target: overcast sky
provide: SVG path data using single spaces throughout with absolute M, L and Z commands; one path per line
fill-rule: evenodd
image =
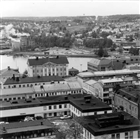
M 52 1 L 41 1 L 39 2 L 38 0 L 30 1 L 25 0 L 23 1 L 19 1 L 19 2 L 11 0 L 11 2 L 7 1 L 0 2 L 0 14 L 2 17 L 9 16 L 7 17 L 16 16 L 71 16 L 90 15 L 105 15 L 124 14 L 140 14 L 140 1 L 138 0 L 128 1 L 124 0 L 121 1 L 119 0 L 117 2 L 113 0 L 112 1 L 102 0 L 96 1 L 86 0 L 86 2 L 83 0 L 67 1 L 69 0 L 62 1 L 58 0 Z

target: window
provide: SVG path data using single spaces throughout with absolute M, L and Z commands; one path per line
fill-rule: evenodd
M 21 86 L 22 85 L 19 85 L 19 89 Z
M 54 109 L 58 108 L 56 107 L 58 106 L 54 105 Z
M 67 104 L 64 104 L 64 108 L 67 108 Z
M 25 87 L 25 85 L 22 86 Z
M 7 87 L 10 88 L 10 86 Z
M 33 69 L 33 74 L 35 72 Z
M 112 134 L 112 139 L 115 139 L 115 134 Z
M 51 109 L 51 106 L 49 106 L 49 109 Z
M 59 108 L 62 108 L 62 105 L 59 105 Z
M 140 138 L 140 129 L 138 132 L 138 138 Z
M 130 131 L 130 139 L 133 139 L 133 131 Z
M 128 132 L 125 132 L 125 139 L 128 139 Z
M 49 113 L 49 116 L 52 116 L 52 113 Z
M 118 132 L 116 135 L 116 139 L 120 139 L 120 134 Z

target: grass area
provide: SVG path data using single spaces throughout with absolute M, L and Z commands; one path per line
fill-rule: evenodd
M 73 26 L 67 27 L 67 30 L 71 33 L 73 33 L 75 31 L 81 31 L 86 29 L 88 27 L 85 25 L 79 25 L 77 26 Z

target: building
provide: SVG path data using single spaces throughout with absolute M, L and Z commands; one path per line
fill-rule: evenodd
M 3 83 L 9 78 L 13 77 L 14 74 L 15 77 L 19 77 L 20 75 L 19 70 L 17 69 L 13 69 L 8 66 L 6 69 L 4 69 L 0 70 L 0 81 L 1 83 L 0 88 L 3 88 Z
M 88 63 L 88 71 L 94 72 L 97 71 L 102 71 L 117 70 L 123 70 L 121 69 L 125 68 L 126 65 L 140 63 L 140 59 L 139 56 L 132 56 L 128 57 L 119 57 L 115 58 L 117 57 L 111 58 L 112 57 L 106 58 L 94 58 L 89 62 Z
M 140 122 L 139 120 L 134 118 L 128 114 L 124 112 L 116 112 L 114 113 L 90 116 L 79 117 L 75 120 L 83 127 L 83 135 L 84 139 L 136 139 L 140 138 Z
M 104 102 L 110 105 L 111 103 L 112 105 L 112 100 L 114 89 L 113 89 L 116 84 L 118 84 L 122 87 L 128 86 L 132 86 L 133 84 L 133 82 L 135 82 L 133 77 L 127 77 L 121 78 L 122 77 L 118 78 L 111 78 L 107 79 L 93 80 L 84 81 L 83 84 L 83 91 L 89 94 L 91 94 L 100 99 Z
M 63 83 L 65 82 L 63 78 L 59 76 L 38 76 L 36 77 L 23 77 L 25 78 L 21 77 L 16 77 L 8 78 L 3 85 L 3 89 L 14 88 L 19 88 L 30 87 L 40 85 L 40 86 L 43 85 L 55 83 Z
M 92 96 L 90 96 L 86 94 L 71 94 L 69 95 L 62 95 L 54 96 L 44 97 L 16 100 L 5 101 L 1 101 L 0 109 L 2 113 L 2 115 L 0 115 L 0 117 L 2 120 L 7 122 L 25 118 L 27 116 L 31 116 L 33 117 L 40 116 L 44 118 L 51 117 L 55 117 L 63 115 L 81 116 L 88 115 L 96 115 L 106 113 L 112 113 L 112 108 L 106 104 L 102 102 L 98 99 Z
M 69 69 L 69 75 L 72 76 L 76 76 L 79 72 L 80 71 L 72 67 L 73 68 Z
M 28 138 L 32 139 L 40 138 L 44 139 L 42 138 L 52 139 L 50 138 L 55 137 L 55 130 L 53 125 L 49 120 L 45 119 L 43 121 L 43 119 L 41 120 L 28 121 L 20 122 L 16 122 L 5 124 L 1 124 L 0 129 L 0 138 L 3 139 L 30 139 Z
M 16 100 L 25 99 L 41 97 L 62 95 L 73 94 L 79 94 L 83 93 L 83 90 L 81 86 L 78 82 L 66 82 L 64 83 L 54 83 L 45 85 L 41 85 L 26 87 L 28 86 L 24 87 L 18 88 L 20 87 L 15 88 L 1 89 L 0 98 L 1 101 L 5 101 Z
M 39 76 L 37 75 L 44 76 L 51 76 L 55 75 L 60 76 L 68 76 L 68 63 L 69 63 L 66 57 L 60 57 L 58 56 L 54 58 L 42 58 L 36 57 L 36 59 L 28 59 L 28 62 L 27 63 L 29 68 L 28 69 L 29 76 Z
M 121 89 L 115 93 L 114 94 L 114 106 L 118 108 L 116 109 L 122 110 L 128 113 L 134 117 L 138 119 L 140 119 L 140 88 L 139 86 L 135 86 L 133 87 L 128 87 Z
M 88 72 L 80 72 L 77 76 L 78 80 L 80 81 L 94 79 L 92 80 L 106 79 L 106 78 L 109 79 L 107 78 L 119 77 L 132 76 L 134 75 L 139 76 L 140 72 L 140 70 L 133 70 L 127 69 L 123 69 L 121 70 L 117 70 L 103 71 Z

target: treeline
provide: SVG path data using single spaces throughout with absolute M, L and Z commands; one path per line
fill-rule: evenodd
M 45 36 L 43 37 L 36 37 L 33 39 L 34 41 L 37 46 L 37 47 L 41 48 L 39 47 L 44 48 L 57 47 L 70 48 L 74 41 L 71 37 L 68 36 L 64 37 L 50 36 L 46 36 L 48 37 Z
M 101 46 L 103 47 L 110 48 L 111 47 L 113 43 L 111 39 L 104 38 L 102 39 L 93 39 L 95 38 L 92 39 L 84 40 L 84 45 L 89 48 L 97 48 Z

